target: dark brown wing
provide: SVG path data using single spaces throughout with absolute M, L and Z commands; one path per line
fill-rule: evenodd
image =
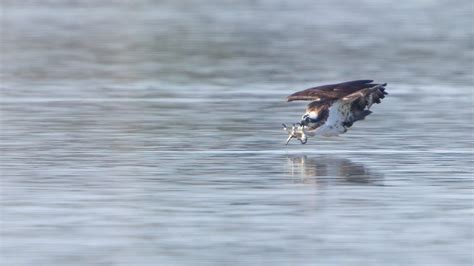
M 306 107 L 306 112 L 314 112 L 319 114 L 320 112 L 324 110 L 328 110 L 331 106 L 334 101 L 328 100 L 324 100 L 320 101 L 314 101 L 308 104 L 307 109 Z
M 375 103 L 381 103 L 381 99 L 383 99 L 387 93 L 385 90 L 386 83 L 382 84 L 378 84 L 372 87 L 363 89 L 355 92 L 342 98 L 343 103 L 352 103 L 354 108 L 356 105 L 359 109 L 364 110 L 365 108 L 369 109 Z
M 348 128 L 352 126 L 354 122 L 365 119 L 365 117 L 371 114 L 370 107 L 375 103 L 381 103 L 381 100 L 388 94 L 385 91 L 385 86 L 388 84 L 379 84 L 373 87 L 360 90 L 353 93 L 344 97 L 339 101 L 341 105 L 338 110 L 350 110 L 350 112 L 339 112 L 340 118 L 342 118 L 344 128 Z M 337 119 L 340 121 L 342 119 Z
M 356 80 L 342 83 L 326 85 L 311 88 L 301 91 L 295 93 L 287 97 L 287 101 L 304 100 L 318 101 L 323 100 L 336 100 L 344 97 L 350 94 L 363 89 L 372 87 L 378 84 L 372 84 L 373 80 Z

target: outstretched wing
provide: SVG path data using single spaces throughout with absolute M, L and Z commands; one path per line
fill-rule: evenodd
M 329 109 L 329 114 L 323 128 L 321 134 L 329 136 L 332 135 L 336 135 L 344 133 L 355 121 L 362 120 L 372 112 L 368 110 L 373 103 L 380 103 L 387 93 L 385 91 L 386 84 L 379 84 L 372 87 L 363 89 L 355 92 L 346 96 L 341 99 L 334 102 Z
M 352 109 L 352 110 L 357 109 L 364 110 L 365 108 L 369 109 L 375 103 L 380 103 L 387 93 L 385 90 L 386 83 L 382 84 L 379 84 L 372 87 L 360 90 L 348 95 L 341 99 L 344 104 L 350 104 Z
M 342 83 L 326 85 L 311 88 L 301 91 L 295 93 L 287 97 L 287 101 L 304 100 L 318 101 L 323 100 L 336 100 L 342 98 L 355 92 L 364 89 L 376 86 L 378 84 L 372 84 L 373 80 L 356 80 Z

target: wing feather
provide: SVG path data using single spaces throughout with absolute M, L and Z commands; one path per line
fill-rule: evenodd
M 373 80 L 355 80 L 353 81 L 345 82 L 336 84 L 332 84 L 314 87 L 301 91 L 294 93 L 287 97 L 287 101 L 304 100 L 318 101 L 323 100 L 336 100 L 344 97 L 350 94 L 363 89 L 375 86 L 378 84 L 372 84 Z
M 367 88 L 357 91 L 342 98 L 343 103 L 348 104 L 352 104 L 353 102 L 357 102 L 358 107 L 363 110 L 365 108 L 369 109 L 375 103 L 380 103 L 381 101 L 387 94 L 385 90 L 386 83 L 382 84 L 379 84 L 369 88 Z

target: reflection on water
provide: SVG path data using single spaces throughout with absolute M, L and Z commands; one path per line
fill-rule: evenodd
M 363 164 L 355 163 L 348 159 L 329 156 L 318 156 L 296 155 L 287 157 L 289 174 L 295 177 L 299 177 L 303 183 L 321 185 L 331 183 L 339 183 L 348 184 L 346 183 L 381 185 L 384 177 L 380 174 L 368 170 Z

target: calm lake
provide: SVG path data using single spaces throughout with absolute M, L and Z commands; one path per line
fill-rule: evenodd
M 474 141 L 473 94 L 474 44 L 474 14 L 471 1 L 329 1 L 252 0 L 234 1 L 150 0 L 128 1 L 25 1 L 3 0 L 1 6 L 1 61 L 0 134 L 1 167 L 0 260 L 1 265 L 375 265 L 474 265 L 474 233 L 473 160 Z M 285 96 L 308 87 L 357 79 L 371 79 L 387 83 L 388 95 L 366 120 L 358 122 L 344 135 L 334 138 L 311 138 L 305 146 L 294 141 L 285 147 L 286 136 L 280 124 L 300 121 L 306 102 L 285 102 Z

